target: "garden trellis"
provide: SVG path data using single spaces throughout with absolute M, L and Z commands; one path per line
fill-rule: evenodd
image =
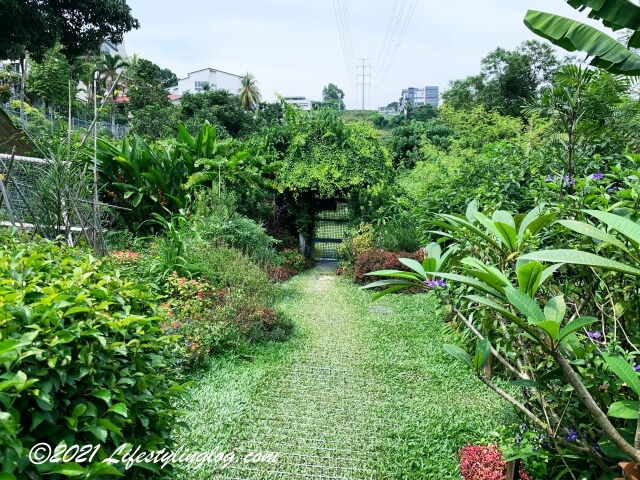
M 4 154 L 0 154 L 0 225 L 6 227 L 14 227 L 24 232 L 49 238 L 63 236 L 69 245 L 74 245 L 83 239 L 99 252 L 103 243 L 101 229 L 96 230 L 93 225 L 90 191 L 85 187 L 88 183 L 81 170 L 72 166 L 70 162 Z

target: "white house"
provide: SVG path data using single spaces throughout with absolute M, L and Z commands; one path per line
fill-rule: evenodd
M 237 75 L 210 68 L 187 73 L 187 77 L 178 80 L 178 85 L 168 89 L 169 94 L 182 96 L 185 92 L 195 93 L 203 91 L 207 85 L 212 90 L 220 89 L 237 95 L 242 85 L 241 81 L 242 77 Z
M 283 99 L 286 103 L 294 105 L 302 110 L 312 110 L 313 106 L 315 102 L 311 100 L 306 99 L 306 97 L 302 96 L 295 97 L 292 96 L 288 97 L 283 97 Z

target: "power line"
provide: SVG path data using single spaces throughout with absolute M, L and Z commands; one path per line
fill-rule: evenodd
M 379 73 L 385 70 L 392 51 L 395 44 L 397 44 L 396 38 L 405 14 L 405 8 L 408 0 L 402 0 L 402 1 L 395 15 L 392 15 L 391 22 L 390 36 L 389 37 L 381 56 L 379 63 L 376 63 L 376 69 Z
M 353 60 L 352 43 L 348 37 L 350 37 L 346 24 L 343 6 L 340 2 L 340 0 L 333 0 L 334 10 L 342 54 L 345 66 L 345 71 L 347 75 L 348 83 L 357 89 L 357 85 L 354 85 L 355 78 L 352 73 L 353 71 L 351 66 L 354 62 Z
M 390 59 L 378 83 L 378 87 L 382 83 L 387 73 L 393 62 L 406 33 L 417 4 L 417 0 L 413 0 L 413 5 L 409 9 L 403 26 L 401 30 L 396 44 Z
M 340 21 L 337 4 L 336 3 L 337 0 L 333 0 L 334 10 L 336 16 L 336 20 L 337 24 L 341 50 L 345 64 L 345 68 L 348 76 L 350 76 L 349 73 L 350 70 L 347 56 L 344 35 L 342 26 L 342 22 Z

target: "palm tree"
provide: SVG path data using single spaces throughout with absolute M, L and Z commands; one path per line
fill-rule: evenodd
M 246 110 L 253 110 L 257 106 L 261 99 L 259 90 L 256 79 L 251 73 L 247 72 L 241 79 L 242 87 L 240 88 L 239 95 L 242 107 Z
M 116 99 L 122 92 L 118 89 L 118 85 L 114 85 L 118 78 L 120 72 L 129 66 L 129 64 L 121 55 L 117 54 L 113 55 L 108 52 L 103 52 L 102 59 L 102 72 L 100 77 L 104 82 L 105 94 L 107 93 L 113 88 L 110 98 L 109 98 L 111 114 L 112 131 L 115 135 L 115 103 Z M 118 82 L 122 85 L 121 81 Z

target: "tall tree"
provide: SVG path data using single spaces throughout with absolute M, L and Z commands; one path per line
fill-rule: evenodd
M 0 0 L 0 33 L 0 57 L 19 59 L 26 53 L 38 60 L 42 60 L 47 51 L 58 43 L 62 44 L 62 52 L 69 57 L 80 55 L 91 49 L 96 49 L 105 39 L 117 43 L 121 42 L 125 33 L 133 29 L 139 28 L 139 23 L 131 14 L 131 10 L 125 0 Z
M 537 99 L 543 87 L 549 85 L 555 71 L 559 68 L 560 64 L 553 51 L 549 46 L 537 41 L 525 41 L 516 50 L 510 51 L 499 47 L 481 60 L 481 74 L 452 82 L 449 89 L 442 95 L 445 101 L 455 108 L 465 108 L 469 109 L 479 105 L 484 106 L 488 110 L 496 109 L 503 114 L 519 117 L 522 106 Z
M 330 83 L 324 87 L 322 93 L 323 101 L 326 105 L 339 110 L 345 110 L 345 105 L 343 100 L 345 95 L 343 91 L 339 87 L 332 83 Z
M 242 106 L 245 110 L 254 110 L 256 106 L 260 103 L 261 97 L 257 82 L 253 74 L 248 72 L 242 77 L 241 81 L 242 85 L 239 92 L 240 101 Z
M 108 99 L 111 116 L 112 130 L 115 134 L 115 125 L 116 99 L 122 92 L 121 87 L 125 84 L 120 75 L 130 64 L 119 54 L 112 54 L 108 52 L 103 52 L 101 60 L 102 66 L 100 77 L 104 84 L 105 95 L 111 92 Z
M 57 45 L 48 51 L 41 62 L 31 62 L 27 77 L 26 86 L 30 96 L 34 96 L 44 102 L 45 108 L 49 108 L 51 106 L 64 107 L 68 106 L 69 92 L 69 81 L 71 74 L 71 68 L 68 61 L 61 52 L 61 45 Z M 74 91 L 72 96 L 75 97 Z

